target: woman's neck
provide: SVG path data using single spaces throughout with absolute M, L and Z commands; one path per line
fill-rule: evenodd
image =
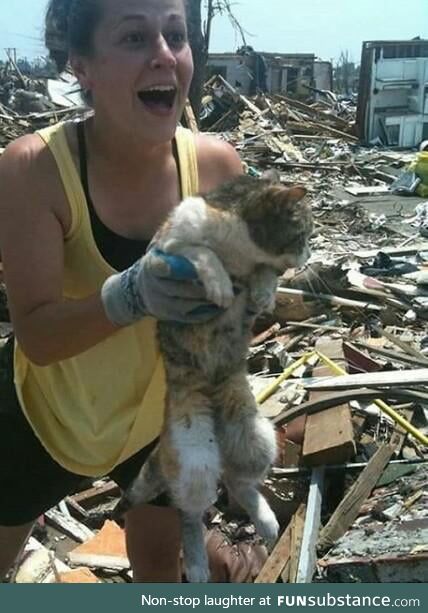
M 152 169 L 163 165 L 171 150 L 171 142 L 157 143 L 150 143 L 139 138 L 135 131 L 126 133 L 121 129 L 116 129 L 114 124 L 104 122 L 94 114 L 86 123 L 86 129 L 88 148 L 93 154 L 96 159 L 104 164 L 111 165 L 117 170 L 122 169 L 131 174 L 135 171 L 141 175 L 142 167 L 148 172 Z

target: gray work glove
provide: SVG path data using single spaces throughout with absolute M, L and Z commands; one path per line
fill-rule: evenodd
M 110 277 L 104 282 L 101 292 L 101 297 L 106 314 L 110 321 L 117 325 L 127 325 L 137 321 L 145 315 L 150 315 L 160 320 L 171 321 L 189 324 L 207 321 L 220 313 L 222 309 L 207 301 L 204 287 L 198 280 L 197 273 L 192 263 L 186 257 L 167 254 L 153 247 L 149 252 L 128 269 Z

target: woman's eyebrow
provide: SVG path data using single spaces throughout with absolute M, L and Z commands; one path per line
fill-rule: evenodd
M 120 27 L 125 23 L 127 23 L 131 21 L 139 21 L 146 22 L 148 18 L 144 15 L 138 14 L 130 14 L 120 18 L 120 20 L 114 24 L 113 29 L 116 29 Z
M 175 20 L 184 22 L 185 20 L 183 15 L 179 13 L 173 13 L 168 16 L 168 20 L 171 21 Z
M 146 22 L 150 19 L 146 15 L 142 14 L 129 14 L 121 18 L 120 21 L 115 24 L 114 29 L 118 28 L 125 23 L 132 21 L 141 21 Z M 184 23 L 184 16 L 179 13 L 173 13 L 168 16 L 167 21 L 169 22 L 178 21 Z

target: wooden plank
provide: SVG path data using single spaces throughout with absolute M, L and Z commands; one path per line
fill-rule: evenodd
M 345 129 L 349 127 L 349 122 L 337 116 L 321 110 L 315 109 L 308 105 L 298 100 L 293 99 L 288 97 L 283 94 L 276 94 L 275 97 L 284 101 L 289 105 L 298 109 L 309 115 L 318 119 L 324 120 L 335 123 L 337 125 Z
M 344 403 L 321 412 L 309 415 L 307 419 L 302 454 L 303 463 L 313 466 L 319 466 L 323 464 L 334 464 L 346 462 L 355 455 L 355 446 L 350 407 L 348 403 Z M 316 349 L 336 362 L 345 363 L 341 341 L 321 340 L 316 343 Z M 323 376 L 331 374 L 331 370 L 324 365 L 314 369 L 314 376 Z M 323 392 L 311 392 L 310 401 L 321 400 Z
M 266 561 L 254 583 L 276 583 L 277 581 L 290 559 L 291 551 L 291 537 L 292 521 L 284 531 L 269 557 Z
M 288 582 L 292 583 L 296 583 L 297 578 L 298 566 L 300 558 L 305 525 L 306 511 L 306 504 L 301 504 L 293 517 L 292 521 L 291 544 L 291 550 Z
M 428 360 L 424 354 L 408 343 L 402 340 L 384 328 L 379 327 L 378 329 L 381 334 L 388 340 L 399 348 L 406 354 L 415 358 L 427 366 Z
M 366 373 L 331 377 L 327 377 L 322 381 L 313 382 L 305 385 L 305 389 L 321 391 L 334 390 L 357 389 L 363 387 L 410 386 L 428 383 L 428 368 L 397 371 L 384 371 L 373 373 Z M 321 376 L 317 374 L 314 376 Z
M 397 352 L 391 349 L 387 349 L 369 344 L 363 341 L 357 339 L 353 339 L 352 344 L 383 357 L 400 362 L 412 364 L 418 366 L 424 366 L 426 361 L 422 362 L 418 359 L 400 352 Z
M 194 113 L 193 109 L 189 100 L 187 100 L 185 106 L 183 114 L 188 128 L 195 134 L 199 133 L 198 123 L 194 114 Z
M 304 403 L 296 407 L 288 408 L 271 418 L 271 420 L 275 426 L 281 426 L 303 415 L 309 415 L 355 400 L 362 402 L 372 402 L 380 398 L 392 398 L 404 402 L 412 402 L 426 404 L 428 403 L 428 394 L 424 394 L 419 392 L 399 388 L 387 390 L 372 390 L 368 389 L 348 390 L 343 392 L 326 393 L 326 395 Z
M 308 129 L 312 131 L 320 131 L 326 134 L 332 135 L 333 137 L 347 140 L 353 142 L 357 143 L 359 139 L 352 135 L 333 128 L 325 124 L 321 124 L 317 122 L 313 121 L 298 122 L 296 121 L 288 121 L 287 124 L 291 130 L 295 130 L 299 132 L 305 130 L 303 129 Z
M 290 571 L 290 560 L 289 558 L 281 574 L 281 579 L 283 583 L 289 583 Z
M 250 343 L 250 346 L 253 347 L 263 344 L 268 340 L 274 336 L 280 331 L 281 327 L 280 323 L 275 323 L 266 330 L 254 337 Z
M 120 487 L 114 482 L 110 480 L 98 487 L 93 487 L 78 493 L 70 497 L 73 501 L 86 508 L 93 506 L 106 499 L 107 496 L 120 496 Z
M 230 92 L 234 97 L 240 99 L 247 108 L 252 112 L 258 116 L 262 115 L 262 111 L 249 100 L 244 96 L 239 93 L 233 86 L 220 75 L 218 75 L 218 78 L 221 82 Z
M 54 556 L 53 552 L 49 550 L 33 537 L 30 537 L 25 547 L 21 562 L 20 560 L 13 577 L 13 583 L 54 583 L 57 581 L 58 573 L 70 571 L 68 566 Z
M 322 496 L 324 487 L 325 467 L 319 467 L 312 470 L 311 482 L 309 492 L 304 530 L 302 539 L 301 550 L 296 577 L 296 583 L 311 583 L 316 568 L 317 554 L 316 547 L 321 521 Z
M 324 301 L 330 304 L 364 310 L 371 311 L 380 311 L 384 310 L 384 307 L 372 303 L 348 299 L 342 298 L 337 296 L 319 293 L 314 293 L 296 289 L 281 287 L 277 289 L 277 294 L 289 296 L 298 296 L 315 299 L 319 301 Z
M 44 513 L 48 523 L 49 523 L 65 534 L 77 541 L 82 543 L 94 537 L 94 533 L 82 523 L 70 516 L 67 516 L 63 513 L 53 508 Z
M 349 373 L 354 374 L 361 372 L 377 372 L 382 370 L 382 364 L 376 361 L 364 352 L 358 349 L 352 344 L 348 342 L 343 342 L 343 351 L 347 361 Z
M 401 452 L 407 437 L 407 432 L 399 426 L 394 431 L 395 438 L 393 439 L 393 443 L 396 449 L 396 453 L 400 454 Z M 407 421 L 411 424 L 415 409 L 413 408 L 409 408 L 399 411 Z
M 366 468 L 362 471 L 360 475 L 338 506 L 326 525 L 321 531 L 318 543 L 318 548 L 323 551 L 329 548 L 342 536 L 343 536 L 358 516 L 361 506 L 374 488 L 376 484 L 395 451 L 395 446 L 387 444 L 383 444 L 371 458 Z

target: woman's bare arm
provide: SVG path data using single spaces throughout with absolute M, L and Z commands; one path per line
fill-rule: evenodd
M 68 205 L 51 155 L 38 136 L 31 135 L 14 142 L 7 148 L 0 161 L 0 248 L 2 256 L 10 310 L 16 336 L 22 349 L 33 362 L 42 366 L 69 358 L 83 352 L 114 333 L 118 329 L 106 316 L 99 292 L 85 299 L 77 300 L 65 300 L 62 295 L 64 256 L 63 245 L 69 219 Z M 198 136 L 197 145 L 201 190 L 206 191 L 243 172 L 238 155 L 231 146 L 212 137 Z
M 16 336 L 23 350 L 32 361 L 42 366 L 71 357 L 88 349 L 115 332 L 117 328 L 106 318 L 99 293 L 82 300 L 64 300 L 62 296 L 63 270 L 64 217 L 58 203 L 61 186 L 53 177 L 55 167 L 40 145 L 39 137 L 33 135 L 18 140 L 7 148 L 0 161 L 0 243 L 10 310 Z

